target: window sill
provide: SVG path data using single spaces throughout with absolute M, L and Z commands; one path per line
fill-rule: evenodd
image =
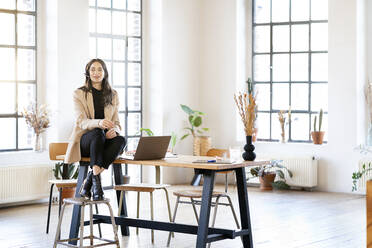
M 28 151 L 24 151 L 4 152 L 0 153 L 0 167 L 4 166 L 29 165 L 44 164 L 48 164 L 50 163 L 49 156 L 49 152 L 47 150 L 40 152 Z

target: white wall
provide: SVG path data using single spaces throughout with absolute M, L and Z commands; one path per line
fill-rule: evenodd
M 144 0 L 144 115 L 144 127 L 153 128 L 157 134 L 169 134 L 174 130 L 181 136 L 182 128 L 186 126 L 186 116 L 181 110 L 178 104 L 182 103 L 206 113 L 205 126 L 211 128 L 213 147 L 226 147 L 242 143 L 236 139 L 238 135 L 236 127 L 238 122 L 232 97 L 237 88 L 244 84 L 245 78 L 250 75 L 251 33 L 250 0 Z M 364 65 L 372 59 L 371 38 L 372 17 L 365 15 L 372 11 L 372 5 L 370 1 L 329 0 L 329 143 L 318 147 L 311 144 L 292 144 L 256 143 L 256 151 L 292 155 L 313 155 L 320 159 L 319 170 L 319 189 L 324 191 L 351 192 L 351 174 L 356 168 L 360 155 L 352 149 L 364 141 L 365 123 L 361 90 L 367 74 L 372 78 L 372 69 Z M 68 139 L 72 126 L 73 118 L 70 114 L 72 107 L 71 93 L 77 87 L 83 84 L 83 70 L 88 58 L 88 0 L 41 0 L 38 5 L 39 10 L 38 64 L 40 85 L 39 98 L 46 101 L 56 110 L 53 125 L 48 132 L 48 142 Z M 191 181 L 192 170 L 174 169 L 166 168 L 163 173 L 164 181 L 171 183 L 183 183 Z M 192 138 L 188 139 L 177 144 L 177 152 L 191 154 Z M 22 160 L 17 152 L 13 154 L 1 154 L 2 163 L 9 163 L 16 158 Z M 153 177 L 150 169 L 144 174 L 148 179 Z M 363 6 L 367 6 L 368 13 Z

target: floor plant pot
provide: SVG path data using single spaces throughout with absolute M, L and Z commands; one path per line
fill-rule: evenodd
M 274 182 L 276 175 L 276 173 L 268 173 L 261 177 L 259 177 L 260 185 L 260 189 L 263 190 L 272 190 L 272 183 Z
M 253 144 L 252 143 L 252 136 L 246 136 L 246 142 L 247 142 L 245 146 L 244 147 L 244 151 L 246 151 L 242 154 L 242 158 L 246 161 L 254 161 L 256 157 L 256 154 L 253 152 L 255 148 Z
M 311 132 L 312 139 L 314 144 L 322 144 L 323 142 L 323 140 L 325 132 L 323 131 L 317 131 L 315 132 Z
M 75 195 L 76 187 L 66 187 L 62 188 L 62 194 L 61 199 L 62 197 L 61 201 L 63 202 L 63 199 L 68 198 L 73 198 Z

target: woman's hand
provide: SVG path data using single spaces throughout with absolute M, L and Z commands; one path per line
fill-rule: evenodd
M 106 139 L 111 139 L 117 136 L 117 134 L 115 130 L 116 129 L 111 128 L 113 129 L 110 129 L 110 130 L 106 132 Z
M 109 120 L 103 119 L 104 120 L 100 120 L 99 125 L 102 129 L 110 129 L 114 128 L 114 124 L 113 122 Z

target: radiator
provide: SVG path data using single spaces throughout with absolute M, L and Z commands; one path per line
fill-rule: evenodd
M 284 171 L 286 175 L 286 181 L 288 185 L 295 187 L 309 188 L 313 188 L 317 186 L 317 176 L 318 160 L 317 160 L 310 156 L 296 157 L 278 157 L 270 156 L 264 155 L 266 156 L 257 156 L 256 160 L 283 160 L 282 164 L 294 173 L 292 178 L 289 177 L 286 171 Z M 259 183 L 258 178 L 253 178 L 248 181 L 248 183 Z M 247 170 L 247 178 L 252 176 L 251 175 L 248 168 Z
M 372 171 L 367 171 L 358 181 L 357 186 L 358 191 L 363 192 L 365 192 L 366 188 L 366 182 L 371 179 L 372 179 Z M 359 160 L 358 165 L 358 170 L 361 171 L 363 170 L 363 164 L 365 164 L 366 168 L 368 168 L 368 164 L 371 163 L 371 168 L 372 166 L 372 160 L 370 159 L 361 159 L 363 160 Z
M 50 184 L 49 186 L 48 180 L 53 178 L 52 165 L 28 165 L 26 166 L 18 166 L 0 167 L 0 204 L 17 202 L 33 200 L 45 198 L 49 196 Z

